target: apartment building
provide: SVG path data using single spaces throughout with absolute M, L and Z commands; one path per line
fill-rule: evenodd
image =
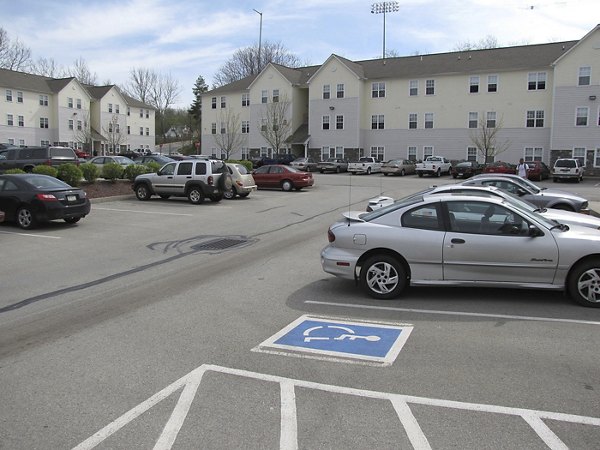
M 454 160 L 484 160 L 485 156 L 475 142 L 482 132 L 494 132 L 494 148 L 489 150 L 488 159 L 516 162 L 522 157 L 529 161 L 540 160 L 551 164 L 556 157 L 572 156 L 581 159 L 587 168 L 586 173 L 600 172 L 600 25 L 578 41 L 572 41 L 360 61 L 354 61 L 332 54 L 322 65 L 292 69 L 271 63 L 258 74 L 203 94 L 202 153 L 221 155 L 221 135 L 239 134 L 238 145 L 232 156 L 242 158 L 273 154 L 274 150 L 264 136 L 265 126 L 289 124 L 290 130 L 278 152 L 292 152 L 298 156 L 355 158 L 359 156 L 374 156 L 382 160 L 401 158 L 420 160 L 434 154 Z M 288 102 L 279 124 L 271 124 L 272 104 Z
M 75 78 L 56 79 L 3 69 L 0 69 L 0 142 L 21 146 L 48 145 L 64 145 L 101 155 L 136 149 L 154 149 L 155 121 L 155 109 L 124 94 L 115 86 L 90 86 L 82 84 Z

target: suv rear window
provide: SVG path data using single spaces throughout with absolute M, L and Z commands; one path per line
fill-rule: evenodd
M 67 157 L 76 158 L 75 154 L 73 150 L 69 148 L 50 148 L 49 151 L 49 156 L 52 157 Z
M 556 161 L 555 166 L 556 167 L 561 167 L 572 168 L 576 167 L 576 161 L 574 160 L 566 159 L 560 160 L 560 159 Z

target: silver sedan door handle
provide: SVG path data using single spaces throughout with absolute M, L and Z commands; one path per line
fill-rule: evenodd
M 453 238 L 452 240 L 451 238 L 451 243 L 454 244 L 464 244 L 466 240 L 458 238 Z

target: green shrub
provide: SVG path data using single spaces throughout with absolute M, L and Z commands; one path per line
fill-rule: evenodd
M 153 161 L 150 162 L 145 165 L 149 168 L 149 172 L 151 172 L 158 173 L 158 172 L 162 166 L 162 165 L 157 162 Z
M 248 172 L 252 172 L 253 168 L 253 166 L 252 161 L 248 160 L 227 160 L 224 162 L 229 163 L 231 163 L 240 164 L 244 166 L 245 166 L 248 171 Z
M 146 173 L 154 172 L 151 168 L 145 165 L 139 164 L 129 165 L 124 169 L 123 176 L 133 182 L 137 176 Z
M 97 165 L 90 163 L 84 163 L 79 166 L 79 167 L 82 172 L 83 176 L 84 179 L 89 182 L 94 182 L 99 176 L 99 170 L 97 166 Z
M 123 178 L 124 168 L 120 164 L 114 163 L 109 163 L 104 165 L 102 171 L 102 177 L 108 180 L 114 181 L 114 180 Z
M 22 174 L 26 173 L 24 170 L 16 168 L 12 169 L 9 169 L 4 172 L 6 174 Z
M 51 176 L 56 178 L 58 173 L 57 169 L 54 167 L 46 165 L 38 165 L 33 168 L 32 173 L 37 174 L 41 174 Z
M 65 164 L 61 164 L 58 168 L 57 178 L 72 186 L 79 186 L 80 182 L 83 177 L 83 173 L 77 165 L 70 163 Z

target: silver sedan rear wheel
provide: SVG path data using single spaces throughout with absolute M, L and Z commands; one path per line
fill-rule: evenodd
M 376 255 L 367 259 L 361 268 L 360 275 L 360 283 L 362 288 L 372 297 L 378 299 L 389 299 L 397 297 L 405 288 L 407 284 L 407 279 L 405 271 L 403 267 L 398 260 L 388 255 Z

